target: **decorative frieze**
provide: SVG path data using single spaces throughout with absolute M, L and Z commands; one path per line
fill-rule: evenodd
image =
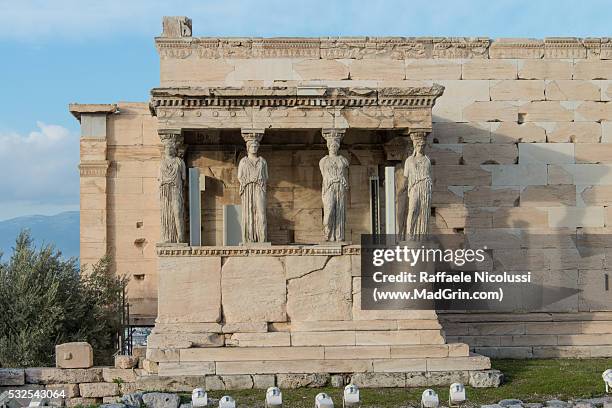
M 208 37 L 194 38 L 189 35 L 177 35 L 173 34 L 156 38 L 156 45 L 161 58 L 166 59 L 170 58 L 181 59 L 190 58 L 213 59 L 286 58 L 327 59 L 393 59 L 397 60 L 437 58 L 450 59 L 500 59 L 504 58 L 517 59 L 572 59 L 593 58 L 612 59 L 612 44 L 609 38 L 598 38 L 552 37 L 544 39 L 516 38 L 505 38 L 493 40 L 486 37 L 334 37 L 308 38 L 222 38 Z
M 542 40 L 530 39 L 506 38 L 504 39 L 499 39 L 494 41 L 489 48 L 489 58 L 494 59 L 541 59 L 544 55 L 544 43 Z
M 156 88 L 151 91 L 152 95 L 150 106 L 153 114 L 156 115 L 159 109 L 170 108 L 179 108 L 186 109 L 210 107 L 337 107 L 392 106 L 423 108 L 432 107 L 435 101 L 444 91 L 445 87 L 435 84 L 430 87 L 420 87 L 402 88 L 398 87 L 378 88 L 368 88 L 346 87 L 330 88 L 322 87 L 313 92 L 312 88 L 300 87 L 258 87 L 246 88 L 230 87 L 185 89 L 175 88 Z
M 283 246 L 279 245 L 269 246 L 236 246 L 232 247 L 216 246 L 192 247 L 184 245 L 157 245 L 157 252 L 158 256 L 165 257 L 224 257 L 249 256 L 298 256 L 311 255 L 326 256 L 357 255 L 361 255 L 361 246 L 357 245 L 325 245 L 303 246 L 293 245 Z
M 573 37 L 561 38 L 554 37 L 544 39 L 544 57 L 550 59 L 581 59 L 587 57 L 587 51 L 581 40 Z
M 94 161 L 80 162 L 79 166 L 80 177 L 106 177 L 109 167 L 109 161 Z
M 456 37 L 448 37 L 435 42 L 433 46 L 433 58 L 488 58 L 488 50 L 490 42 L 489 38 L 480 37 L 476 38 Z

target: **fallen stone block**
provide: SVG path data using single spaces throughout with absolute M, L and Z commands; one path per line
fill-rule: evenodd
M 55 349 L 56 359 L 56 367 L 61 368 L 89 368 L 93 366 L 93 348 L 88 342 L 72 342 L 71 343 L 67 343 L 56 345 Z
M 503 382 L 503 374 L 500 370 L 489 369 L 491 370 L 470 371 L 469 378 L 469 385 L 476 388 L 499 387 Z
M 4 368 L 0 368 L 0 386 L 21 385 L 25 385 L 25 374 L 23 369 Z
M 25 368 L 25 382 L 28 384 L 59 384 L 82 383 L 90 383 L 101 382 L 103 381 L 102 368 L 76 369 L 49 368 L 44 367 L 40 368 Z
M 180 401 L 179 395 L 167 393 L 152 392 L 143 395 L 143 402 L 147 408 L 178 408 Z
M 115 356 L 115 368 L 122 369 L 127 369 L 136 368 L 138 364 L 138 358 L 134 356 L 126 355 L 119 355 Z
M 115 396 L 119 394 L 119 388 L 117 383 L 82 383 L 79 385 L 80 395 L 85 398 L 99 398 L 111 396 Z

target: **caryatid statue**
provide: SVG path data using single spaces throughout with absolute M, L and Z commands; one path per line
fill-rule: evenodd
M 179 132 L 170 132 L 166 133 L 160 133 L 160 137 L 164 145 L 164 151 L 161 159 L 159 176 L 160 190 L 161 230 L 161 243 L 178 243 L 185 242 L 184 192 L 184 187 L 186 183 L 186 167 L 184 161 L 179 155 L 179 150 L 182 144 L 182 137 Z
M 432 167 L 429 159 L 424 153 L 426 142 L 427 133 L 423 131 L 409 133 L 413 144 L 413 153 L 406 159 L 404 167 L 404 175 L 407 179 L 406 183 L 408 204 L 406 226 L 406 238 L 414 240 L 421 240 L 427 236 L 430 213 L 433 179 Z
M 338 129 L 324 129 L 322 134 L 327 143 L 328 150 L 328 154 L 320 160 L 319 165 L 322 176 L 323 227 L 326 242 L 327 241 L 344 241 L 345 237 L 346 211 L 346 204 L 347 192 L 349 187 L 348 180 L 348 173 L 349 163 L 346 158 L 338 154 L 342 138 L 344 134 L 344 130 Z
M 238 177 L 240 185 L 240 192 L 242 208 L 242 217 L 241 221 L 242 235 L 242 244 L 266 242 L 267 236 L 266 205 L 266 195 L 268 175 L 267 163 L 265 159 L 257 154 L 264 130 L 250 130 L 242 129 L 242 136 L 246 143 L 247 151 L 247 155 L 240 160 L 238 168 Z

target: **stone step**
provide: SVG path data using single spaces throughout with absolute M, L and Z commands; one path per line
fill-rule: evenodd
M 490 369 L 490 360 L 486 357 L 474 355 L 467 357 L 425 358 L 403 359 L 366 359 L 362 360 L 354 359 L 332 360 L 298 360 L 276 361 L 216 361 L 216 374 L 220 375 L 229 374 L 256 374 L 299 373 L 351 373 L 374 372 L 428 372 L 451 371 L 468 371 Z
M 456 343 L 456 344 L 392 346 L 388 345 L 370 346 L 356 346 L 278 347 L 236 347 L 214 348 L 191 348 L 178 350 L 179 356 L 177 362 L 184 363 L 188 362 L 237 361 L 276 361 L 299 360 L 337 360 L 398 359 L 460 357 L 469 357 L 469 349 L 466 344 Z M 151 353 L 149 355 L 154 362 L 169 362 L 165 353 Z

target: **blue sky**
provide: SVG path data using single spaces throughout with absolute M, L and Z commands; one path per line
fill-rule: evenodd
M 96 103 L 148 100 L 148 90 L 158 84 L 158 60 L 152 38 L 160 33 L 162 15 L 187 15 L 193 19 L 194 36 L 296 36 L 355 35 L 527 37 L 568 36 L 589 37 L 612 36 L 612 2 L 601 0 L 568 1 L 564 0 L 446 0 L 440 1 L 350 0 L 217 0 L 213 1 L 91 0 L 18 1 L 0 0 L 0 94 L 3 99 L 0 122 L 0 220 L 28 214 L 51 214 L 66 210 L 78 209 L 78 124 L 66 110 L 69 102 Z

